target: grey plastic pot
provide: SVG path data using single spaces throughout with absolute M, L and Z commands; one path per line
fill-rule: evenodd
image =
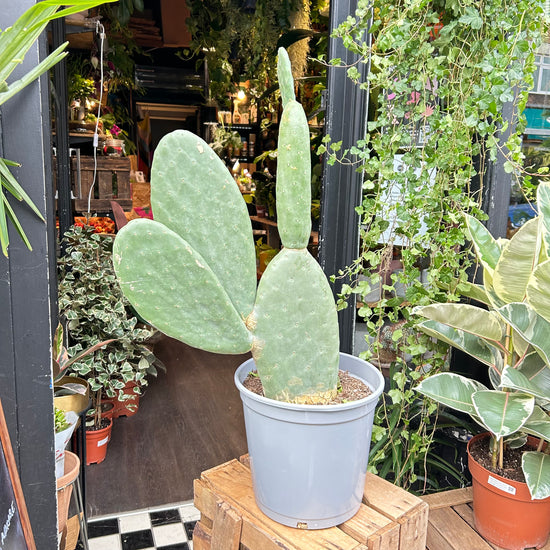
M 269 399 L 249 391 L 242 384 L 249 372 L 255 370 L 253 358 L 240 365 L 235 374 L 235 382 L 242 399 L 255 498 L 257 505 L 271 519 L 288 526 L 309 529 L 319 529 L 335 526 L 351 518 L 358 510 L 362 500 L 369 453 L 374 411 L 384 385 L 384 378 L 376 367 L 358 357 L 340 353 L 340 369 L 348 372 L 367 383 L 373 392 L 370 396 L 354 402 L 332 405 L 299 405 Z

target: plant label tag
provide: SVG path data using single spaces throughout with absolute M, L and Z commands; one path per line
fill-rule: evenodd
M 107 437 L 97 442 L 97 446 L 100 447 L 108 443 L 109 439 L 108 435 Z
M 516 494 L 516 488 L 504 482 L 489 475 L 488 479 L 488 483 L 493 486 L 500 490 L 509 494 L 514 495 Z

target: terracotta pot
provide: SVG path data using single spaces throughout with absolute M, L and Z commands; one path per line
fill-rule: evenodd
M 474 441 L 490 437 L 490 434 L 480 434 L 471 439 L 468 444 L 468 466 L 472 476 L 474 519 L 476 528 L 480 534 L 490 542 L 506 550 L 523 550 L 527 548 L 540 548 L 544 546 L 550 534 L 550 497 L 542 500 L 532 500 L 526 484 L 510 480 L 489 471 L 475 461 L 470 454 L 470 446 Z
M 139 404 L 140 395 L 135 393 L 133 388 L 137 386 L 137 383 L 133 381 L 126 383 L 123 392 L 128 398 L 122 401 L 117 399 L 115 402 L 116 406 L 113 414 L 113 418 L 117 418 L 123 416 L 131 416 L 137 413 Z
M 110 397 L 102 396 L 102 403 L 112 403 L 114 407 L 111 417 L 114 419 L 123 416 L 131 416 L 138 412 L 140 395 L 135 393 L 134 392 L 133 388 L 137 386 L 136 382 L 131 381 L 126 383 L 123 389 L 123 393 L 129 397 L 122 401 L 117 398 L 119 397 Z
M 70 501 L 73 488 L 73 483 L 80 471 L 80 461 L 77 455 L 69 451 L 65 451 L 64 464 L 64 474 L 58 478 L 56 482 L 57 486 L 58 525 L 58 532 L 60 533 L 64 530 L 67 520 Z
M 100 463 L 106 458 L 107 446 L 111 436 L 112 424 L 112 419 L 109 419 L 109 425 L 105 428 L 98 430 L 86 430 L 86 464 L 89 465 L 95 463 Z

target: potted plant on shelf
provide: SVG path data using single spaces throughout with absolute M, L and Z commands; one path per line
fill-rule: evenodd
M 385 383 L 378 369 L 359 358 L 339 352 L 339 336 L 336 304 L 325 274 L 307 249 L 311 231 L 310 198 L 310 145 L 308 124 L 301 105 L 295 100 L 290 64 L 285 50 L 279 50 L 279 76 L 284 108 L 280 128 L 277 182 L 278 222 L 283 249 L 270 261 L 257 287 L 254 241 L 246 205 L 229 171 L 203 140 L 187 131 L 177 131 L 164 137 L 155 152 L 152 173 L 152 202 L 156 220 L 133 220 L 117 234 L 113 253 L 115 268 L 123 290 L 140 315 L 166 334 L 207 351 L 238 354 L 251 351 L 253 357 L 239 367 L 234 377 L 243 402 L 255 497 L 259 508 L 271 518 L 286 525 L 311 529 L 336 525 L 353 516 L 361 505 L 374 410 Z M 332 403 L 339 394 L 339 370 L 351 372 L 351 378 L 371 395 L 341 403 Z M 249 372 L 257 370 L 263 386 L 263 395 L 256 394 L 245 386 Z M 215 239 L 207 239 L 215 227 Z
M 67 321 L 67 332 L 72 345 L 67 349 L 70 355 L 78 354 L 78 360 L 74 360 L 68 369 L 72 375 L 85 379 L 89 385 L 92 399 L 93 416 L 87 429 L 87 439 L 96 438 L 103 448 L 97 461 L 103 460 L 106 450 L 105 445 L 111 424 L 102 417 L 102 401 L 106 398 L 116 398 L 115 405 L 123 407 L 147 385 L 147 375 L 156 375 L 156 367 L 162 366 L 147 345 L 148 339 L 153 335 L 153 331 L 140 326 L 138 318 L 120 289 L 112 265 L 112 237 L 95 233 L 93 227 L 72 227 L 64 236 L 66 254 L 58 260 L 59 274 L 59 312 Z M 82 348 L 93 348 L 93 353 L 83 353 Z M 93 447 L 91 443 L 86 447 L 89 454 Z M 137 403 L 133 403 L 132 413 L 137 409 Z
M 415 313 L 426 318 L 417 324 L 417 328 L 467 353 L 489 367 L 489 377 L 495 389 L 489 389 L 479 382 L 451 372 L 440 373 L 425 379 L 416 387 L 418 391 L 447 406 L 468 414 L 489 433 L 474 437 L 468 444 L 469 468 L 473 478 L 474 514 L 477 529 L 488 541 L 510 550 L 544 546 L 550 532 L 550 418 L 549 414 L 550 390 L 550 259 L 550 184 L 540 183 L 538 190 L 538 217 L 529 221 L 509 240 L 495 240 L 479 221 L 467 216 L 467 224 L 477 257 L 483 268 L 483 285 L 467 284 L 462 286 L 464 293 L 479 301 L 480 305 L 443 303 L 415 308 Z M 517 473 L 505 462 L 512 452 L 518 457 L 521 467 Z

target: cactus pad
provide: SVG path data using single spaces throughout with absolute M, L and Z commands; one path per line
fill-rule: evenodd
M 203 257 L 178 235 L 160 223 L 145 218 L 130 222 L 117 234 L 113 250 L 113 262 L 122 290 L 140 315 L 167 335 L 183 341 L 192 346 L 218 353 L 244 353 L 251 348 L 251 337 L 242 320 L 220 282 Z
M 333 398 L 337 382 L 339 341 L 338 322 L 333 295 L 324 272 L 307 250 L 282 249 L 270 262 L 260 281 L 253 315 L 255 320 L 253 355 L 267 397 L 294 402 L 310 402 Z M 315 395 L 322 397 L 316 400 Z
M 187 131 L 178 130 L 163 137 L 155 151 L 151 177 L 151 204 L 154 218 L 181 236 L 202 255 L 225 289 L 239 313 L 245 318 L 253 308 L 257 281 L 255 251 L 250 218 L 238 186 L 223 162 L 201 138 Z

